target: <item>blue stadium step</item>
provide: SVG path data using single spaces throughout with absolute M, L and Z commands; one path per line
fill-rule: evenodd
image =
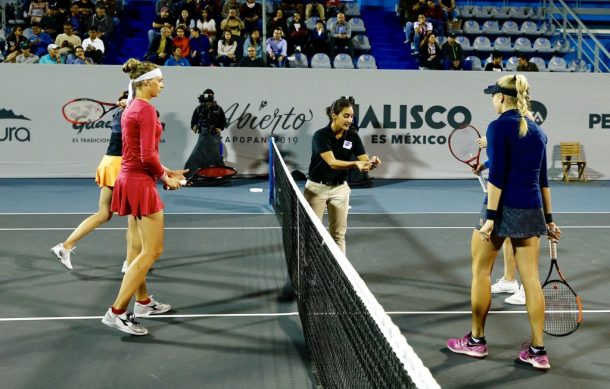
M 394 11 L 390 11 L 384 8 L 378 7 L 363 7 L 362 17 L 367 29 L 367 34 L 372 46 L 371 53 L 375 58 L 380 69 L 409 69 L 413 68 L 412 60 L 409 52 L 409 48 L 403 43 L 405 38 L 403 27 L 400 25 L 399 20 Z

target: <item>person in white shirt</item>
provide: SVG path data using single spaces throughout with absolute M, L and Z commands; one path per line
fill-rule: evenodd
M 85 39 L 82 43 L 83 48 L 85 49 L 85 53 L 86 57 L 92 58 L 96 64 L 100 64 L 102 63 L 105 50 L 105 46 L 103 41 L 98 38 L 98 31 L 94 28 L 89 28 L 89 37 Z

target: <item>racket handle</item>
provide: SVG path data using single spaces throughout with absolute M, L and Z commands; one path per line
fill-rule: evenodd
M 477 176 L 482 188 L 483 192 L 486 193 L 487 193 L 487 183 L 485 179 L 480 172 Z
M 179 182 L 181 186 L 186 186 L 187 184 L 187 180 L 185 179 L 181 180 Z M 163 185 L 163 189 L 165 190 L 169 190 L 169 187 L 167 185 Z
M 557 259 L 557 242 L 553 240 L 550 240 L 549 242 L 550 258 L 553 259 Z

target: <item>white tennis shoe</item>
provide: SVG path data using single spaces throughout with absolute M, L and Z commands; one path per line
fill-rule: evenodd
M 66 249 L 63 247 L 63 243 L 60 243 L 49 250 L 55 255 L 58 260 L 65 268 L 69 270 L 73 270 L 70 257 L 71 253 L 75 252 L 76 246 L 71 249 Z

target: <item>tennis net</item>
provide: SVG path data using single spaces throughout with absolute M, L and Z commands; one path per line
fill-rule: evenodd
M 275 143 L 270 137 L 270 201 L 282 226 L 283 242 L 289 275 L 296 293 L 298 309 L 314 373 L 319 385 L 325 388 L 441 388 L 373 295 L 306 202 L 290 173 Z

